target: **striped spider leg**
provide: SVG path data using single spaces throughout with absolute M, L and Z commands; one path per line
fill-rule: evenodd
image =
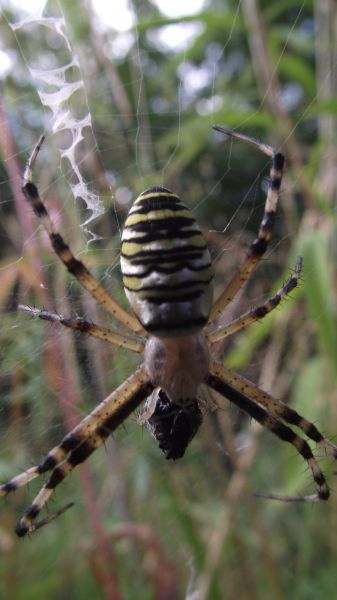
M 285 404 L 269 395 L 257 386 L 212 359 L 212 350 L 215 343 L 257 321 L 276 308 L 284 297 L 297 286 L 303 262 L 298 258 L 293 273 L 278 292 L 263 304 L 246 312 L 224 327 L 217 328 L 215 321 L 249 278 L 265 252 L 271 236 L 285 158 L 271 147 L 245 135 L 216 126 L 218 131 L 253 145 L 272 159 L 271 174 L 263 216 L 257 237 L 248 250 L 247 257 L 213 306 L 213 268 L 205 240 L 190 210 L 174 193 L 162 187 L 153 187 L 140 194 L 131 207 L 122 233 L 121 267 L 125 292 L 135 316 L 122 309 L 91 274 L 82 262 L 75 258 L 52 222 L 32 178 L 32 170 L 42 142 L 41 138 L 32 154 L 24 174 L 23 192 L 48 233 L 54 251 L 82 286 L 122 324 L 127 333 L 120 333 L 78 317 L 69 317 L 20 305 L 21 310 L 41 319 L 50 321 L 113 344 L 127 348 L 143 356 L 145 362 L 55 446 L 40 464 L 16 476 L 0 486 L 0 495 L 4 496 L 50 470 L 50 476 L 18 524 L 16 531 L 19 536 L 32 532 L 62 513 L 66 506 L 48 518 L 37 521 L 40 512 L 56 488 L 76 466 L 88 458 L 105 440 L 141 403 L 145 401 L 140 420 L 146 424 L 167 458 L 180 458 L 201 424 L 203 418 L 198 392 L 202 383 L 214 389 L 283 440 L 292 444 L 307 462 L 312 471 L 317 488 L 315 495 L 281 498 L 287 500 L 323 500 L 329 497 L 329 488 L 307 442 L 291 430 L 290 425 L 295 425 L 310 439 L 316 441 L 336 458 L 337 449 L 314 425 Z
M 326 479 L 307 441 L 302 438 L 285 424 L 295 425 L 310 439 L 314 441 L 329 454 L 337 459 L 337 447 L 327 438 L 322 435 L 315 425 L 286 404 L 270 395 L 259 387 L 235 372 L 214 361 L 211 361 L 206 383 L 211 387 L 229 400 L 282 440 L 292 444 L 307 463 L 311 471 L 317 487 L 317 493 L 305 496 L 285 496 L 273 494 L 254 494 L 260 497 L 285 501 L 312 501 L 328 500 L 330 493 Z
M 268 188 L 263 216 L 257 237 L 253 242 L 248 250 L 246 257 L 244 261 L 213 306 L 210 315 L 210 321 L 215 320 L 232 300 L 253 272 L 265 253 L 272 234 L 274 221 L 277 207 L 279 192 L 282 180 L 284 167 L 284 157 L 280 152 L 276 152 L 272 147 L 253 138 L 217 125 L 213 129 L 231 137 L 238 139 L 254 146 L 272 159 L 272 163 Z
M 177 197 L 169 193 L 166 199 L 158 187 L 144 193 L 126 224 L 122 251 L 125 264 L 136 265 L 137 272 L 139 256 L 146 255 L 140 262 L 148 274 L 153 268 L 169 282 L 174 277 L 185 277 L 185 271 L 189 269 L 189 260 L 202 275 L 202 281 L 197 285 L 196 298 L 201 294 L 203 302 L 192 301 L 197 310 L 195 323 L 188 323 L 187 327 L 198 328 L 207 321 L 212 296 L 207 284 L 213 273 L 205 242 L 189 210 L 181 204 Z M 37 521 L 40 512 L 56 488 L 73 469 L 87 458 L 145 399 L 150 397 L 158 382 L 153 383 L 149 374 L 151 358 L 102 402 L 54 447 L 42 462 L 6 482 L 0 486 L 0 495 L 4 496 L 43 474 L 52 471 L 50 476 L 17 526 L 16 533 L 21 536 L 31 533 L 63 512 L 63 508 L 47 519 Z M 156 295 L 156 286 L 150 286 L 149 301 L 137 298 L 135 313 L 137 318 L 124 311 L 106 292 L 83 264 L 75 258 L 60 234 L 54 227 L 47 210 L 32 179 L 32 170 L 42 143 L 42 137 L 33 151 L 24 174 L 23 183 L 24 194 L 48 233 L 54 251 L 83 287 L 129 330 L 130 334 L 125 335 L 79 318 L 73 318 L 20 305 L 21 310 L 35 316 L 67 327 L 142 354 L 147 343 L 147 333 L 141 324 L 144 319 L 148 330 L 156 327 L 157 317 L 165 305 Z M 199 408 L 194 401 L 193 411 L 191 406 L 180 407 L 162 389 L 158 394 L 156 405 L 147 420 L 150 431 L 161 439 L 159 443 L 168 458 L 177 458 L 183 454 L 201 419 Z M 159 241 L 159 248 L 153 248 L 153 239 L 146 240 L 147 236 L 130 241 L 127 229 L 135 227 L 135 212 L 142 212 L 141 203 L 150 199 L 149 210 L 142 216 L 136 217 L 137 222 L 148 221 L 148 226 Z M 151 224 L 156 212 L 159 216 L 160 230 L 164 222 L 168 225 L 176 217 L 175 225 L 189 225 L 190 233 L 182 231 L 176 242 L 166 239 L 162 230 L 156 233 Z M 124 271 L 124 283 L 128 289 L 132 288 L 133 274 Z M 179 308 L 182 298 L 181 291 L 174 291 L 172 301 Z M 167 322 L 175 313 L 170 310 L 158 327 L 167 329 Z M 168 294 L 165 281 L 163 287 L 157 286 L 157 295 Z M 177 265 L 183 255 L 183 272 L 177 275 Z M 162 247 L 167 262 L 158 266 Z M 142 278 L 146 297 L 148 279 L 144 272 Z M 181 310 L 180 318 L 183 324 L 184 314 Z M 147 353 L 152 354 L 154 348 L 150 348 Z M 156 266 L 151 265 L 150 255 Z
M 302 266 L 303 262 L 301 257 L 297 257 L 293 274 L 277 292 L 263 304 L 249 310 L 222 327 L 218 327 L 213 331 L 205 336 L 210 347 L 215 343 L 245 328 L 251 324 L 265 317 L 266 315 L 277 307 L 285 296 L 289 295 L 292 290 L 298 285 L 298 281 L 302 271 Z
M 40 319 L 62 325 L 66 327 L 117 346 L 126 348 L 140 354 L 144 351 L 145 343 L 142 338 L 143 337 L 137 336 L 123 335 L 109 328 L 103 327 L 93 322 L 90 322 L 81 317 L 66 317 L 62 315 L 45 310 L 42 310 L 25 305 L 19 305 L 17 309 Z
M 63 439 L 60 444 L 52 449 L 41 463 L 18 475 L 0 486 L 0 495 L 4 496 L 25 485 L 37 477 L 51 471 L 50 477 L 41 488 L 28 510 L 18 523 L 16 529 L 16 534 L 20 537 L 33 532 L 42 525 L 36 520 L 42 509 L 59 484 L 70 474 L 75 467 L 85 461 L 96 449 L 100 447 L 116 428 L 125 421 L 138 406 L 151 394 L 153 387 L 147 375 L 145 367 L 142 365 L 118 387 L 72 430 Z M 63 512 L 63 508 L 58 513 Z
M 41 136 L 28 161 L 23 177 L 23 184 L 22 188 L 24 195 L 42 224 L 50 239 L 52 247 L 54 251 L 69 271 L 89 293 L 92 297 L 100 303 L 119 321 L 132 331 L 139 333 L 143 331 L 138 320 L 127 312 L 113 299 L 93 276 L 82 262 L 75 258 L 70 249 L 63 239 L 59 232 L 56 231 L 48 212 L 40 197 L 38 190 L 33 180 L 33 168 L 42 145 L 44 141 L 44 136 Z
M 166 458 L 175 460 L 183 456 L 188 445 L 201 425 L 203 418 L 197 399 L 190 403 L 188 407 L 183 408 L 169 400 L 162 388 L 156 388 L 147 400 L 137 420 L 139 425 L 146 425 L 150 433 L 157 441 L 160 449 L 164 452 Z M 24 305 L 19 305 L 18 309 L 42 320 L 53 322 L 108 343 L 123 347 L 138 353 L 142 353 L 146 344 L 141 338 L 137 339 L 125 336 L 79 317 L 74 318 L 66 317 L 58 314 Z
M 314 441 L 337 459 L 337 447 L 320 433 L 316 426 L 281 401 L 276 399 L 238 374 L 211 360 L 206 383 L 281 439 L 292 444 L 307 462 L 312 472 L 317 488 L 317 493 L 309 496 L 281 496 L 273 494 L 258 494 L 263 497 L 288 501 L 311 501 L 326 500 L 329 496 L 329 490 L 326 480 L 308 443 L 284 423 L 295 425 L 310 439 Z M 255 139 L 216 125 L 214 129 L 232 137 L 250 143 L 272 158 L 272 163 L 264 213 L 257 238 L 252 243 L 247 253 L 246 258 L 212 308 L 208 325 L 208 330 L 246 282 L 266 251 L 272 231 L 284 166 L 284 157 L 270 146 Z M 263 304 L 247 311 L 224 326 L 216 328 L 205 336 L 210 349 L 217 342 L 261 319 L 278 306 L 283 298 L 297 286 L 302 269 L 302 259 L 298 256 L 293 274 L 273 296 Z

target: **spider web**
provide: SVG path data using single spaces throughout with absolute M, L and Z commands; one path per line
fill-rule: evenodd
M 30 74 L 32 82 L 39 95 L 42 106 L 48 109 L 45 119 L 46 130 L 59 137 L 59 146 L 60 156 L 66 163 L 65 167 L 74 199 L 82 201 L 90 212 L 90 216 L 86 220 L 83 225 L 87 230 L 90 222 L 100 215 L 104 210 L 99 196 L 91 190 L 81 170 L 82 166 L 77 162 L 76 157 L 77 150 L 81 150 L 81 145 L 92 150 L 97 149 L 92 128 L 92 122 L 79 62 L 70 40 L 69 32 L 59 2 L 44 0 L 37 9 L 30 12 L 29 7 L 27 13 L 9 24 L 17 40 L 18 46 L 22 48 L 19 40 L 23 34 L 42 41 L 38 48 L 32 44 L 31 56 L 22 50 L 22 57 Z M 58 50 L 51 55 L 50 50 L 51 46 Z M 22 5 L 21 11 L 26 12 L 27 8 Z M 54 63 L 52 69 L 49 63 Z
M 97 191 L 98 182 L 87 178 L 86 157 L 95 154 L 113 191 L 112 211 L 116 221 L 117 240 L 120 226 L 135 190 L 132 184 L 137 180 L 137 192 L 147 185 L 156 171 L 158 184 L 174 183 L 175 173 L 186 170 L 187 187 L 191 186 L 193 171 L 189 172 L 186 138 L 191 146 L 199 144 L 197 123 L 199 119 L 206 120 L 209 126 L 218 119 L 223 100 L 219 86 L 225 65 L 230 86 L 232 73 L 240 72 L 240 52 L 235 38 L 242 27 L 243 0 L 236 2 L 224 38 L 209 45 L 207 57 L 202 65 L 192 65 L 190 46 L 204 29 L 191 18 L 168 24 L 166 31 L 146 30 L 154 52 L 165 47 L 169 57 L 177 56 L 179 77 L 166 80 L 163 85 L 173 89 L 174 103 L 157 97 L 152 106 L 146 102 L 146 84 L 160 75 L 142 51 L 145 25 L 137 22 L 134 10 L 129 6 L 129 29 L 112 37 L 109 50 L 119 66 L 132 46 L 132 56 L 124 98 L 112 71 L 107 77 L 113 79 L 115 110 L 101 118 L 90 95 L 90 108 L 86 90 L 86 71 L 92 74 L 67 21 L 67 5 L 50 0 L 42 3 L 36 11 L 17 11 L 17 17 L 10 24 L 23 64 L 31 79 L 31 87 L 37 90 L 43 109 L 32 123 L 36 130 L 36 119 L 49 134 L 45 146 L 56 144 L 61 155 L 55 167 L 62 161 L 62 181 L 66 177 L 72 192 L 68 199 L 82 202 L 91 214 L 85 216 L 83 226 L 91 239 L 105 239 L 104 230 L 95 228 L 102 214 L 112 210 Z M 174 562 L 173 532 L 179 530 L 177 550 L 186 567 L 185 589 L 190 578 L 190 588 L 185 597 L 193 598 L 195 591 L 194 573 L 198 574 L 198 551 L 202 554 L 204 548 L 200 540 L 191 540 L 183 526 L 179 529 L 177 524 L 190 517 L 192 528 L 196 522 L 209 524 L 209 512 L 219 507 L 210 494 L 206 508 L 200 500 L 209 488 L 223 490 L 226 484 L 217 468 L 212 472 L 214 480 L 208 478 L 208 464 L 201 460 L 199 440 L 191 449 L 189 465 L 176 466 L 171 476 L 151 440 L 132 423 L 115 436 L 123 454 L 108 446 L 107 459 L 102 459 L 102 451 L 91 457 L 90 467 L 103 484 L 95 493 L 112 523 L 116 512 L 119 519 L 135 518 L 137 511 L 129 499 L 131 486 L 134 492 L 137 506 L 149 502 L 149 509 L 140 517 L 154 526 L 167 544 L 169 561 Z M 30 459 L 39 458 L 40 447 L 50 448 L 50 439 L 58 441 L 61 429 L 59 408 L 51 408 L 55 400 L 41 368 L 49 369 L 43 324 L 33 321 L 23 329 L 23 317 L 12 313 L 2 325 L 6 333 L 4 344 L 8 343 L 4 372 L 11 379 L 18 366 L 23 368 L 23 404 L 30 408 L 28 416 L 18 419 L 7 414 L 8 407 L 2 408 L 3 420 L 1 427 L 5 449 L 13 444 L 7 423 L 25 423 L 18 437 L 24 440 L 20 456 L 15 458 L 17 470 L 30 466 Z M 205 173 L 202 192 L 191 188 L 193 209 L 211 236 L 222 236 L 213 253 L 220 269 L 224 259 L 231 263 L 230 253 L 242 250 L 261 210 L 261 179 L 266 171 L 266 165 L 260 162 L 244 189 L 235 145 L 227 142 L 221 149 L 221 168 L 214 173 L 209 161 L 200 162 L 200 174 Z M 241 98 L 235 116 L 228 105 L 229 118 L 238 130 L 245 130 L 263 115 L 274 84 L 274 75 L 297 40 L 297 29 L 306 7 L 305 1 L 294 8 L 292 25 L 288 24 L 284 43 L 278 51 L 264 89 L 254 111 L 249 111 Z M 77 340 L 76 348 L 85 366 L 73 371 L 79 379 L 80 396 L 85 397 L 91 376 L 95 378 L 99 399 L 133 369 L 128 355 L 122 351 L 105 355 L 102 362 L 110 376 L 88 363 L 89 351 L 82 351 Z M 282 88 L 282 101 L 287 110 L 297 110 L 292 129 L 283 137 L 286 142 L 296 130 L 310 134 L 310 111 L 327 87 L 337 65 L 329 64 L 309 102 L 301 107 L 302 92 L 292 80 Z M 261 370 L 265 385 L 277 375 L 277 361 L 273 361 L 278 348 L 275 343 L 266 362 L 261 353 L 252 357 L 249 373 Z M 150 136 L 149 121 L 155 111 L 170 118 L 164 125 L 164 135 L 158 150 Z M 234 171 L 240 193 L 225 200 L 229 207 L 224 218 L 224 199 L 217 200 L 217 191 Z M 77 495 L 79 483 L 76 477 L 57 493 L 56 507 L 75 495 L 80 515 L 84 503 Z M 166 486 L 177 495 L 158 495 L 158 506 L 170 502 L 172 510 L 162 510 L 158 521 L 149 499 L 148 489 L 162 491 Z M 281 230 L 268 258 L 278 260 L 279 248 L 292 238 L 298 226 L 292 224 L 289 230 Z M 102 134 L 104 120 L 115 121 L 116 140 L 105 140 Z M 99 271 L 102 281 L 109 284 L 111 271 L 118 262 L 117 256 L 111 266 Z M 105 41 L 109 25 L 96 17 L 95 25 Z M 310 384 L 319 380 L 321 363 L 317 361 L 310 372 Z M 121 155 L 111 164 L 109 146 L 117 143 Z M 235 439 L 240 447 L 250 446 L 250 436 L 243 433 Z M 25 157 L 35 140 L 25 132 Z M 98 399 L 93 392 L 93 401 L 78 409 L 82 416 Z M 205 155 L 218 141 L 210 136 L 210 144 L 201 146 Z M 196 115 L 188 128 L 185 124 L 192 105 Z M 297 473 L 290 467 L 287 480 L 295 485 Z M 321 399 L 318 384 L 306 394 Z M 272 453 L 280 454 L 284 451 L 268 439 Z M 217 451 L 224 463 L 227 457 L 218 441 Z M 283 189 L 285 203 L 291 185 L 288 179 Z M 44 397 L 35 400 L 33 410 L 31 404 L 39 387 Z M 266 293 L 263 286 L 253 290 L 254 297 Z M 13 330 L 21 337 L 14 352 Z M 113 511 L 107 507 L 105 496 L 114 499 Z M 28 47 L 25 41 L 28 35 L 39 42 Z M 30 500 L 36 487 L 32 487 L 22 495 Z M 74 292 L 73 307 L 83 306 Z M 107 87 L 97 89 L 97 95 L 108 95 Z M 48 575 L 48 567 L 42 566 L 38 576 Z M 277 380 L 281 390 L 288 387 L 281 377 Z M 184 513 L 182 507 L 191 502 L 191 513 Z M 56 331 L 57 339 L 67 338 L 67 333 Z M 39 234 L 34 227 L 30 238 L 35 241 Z M 146 24 L 148 16 L 143 6 L 144 14 L 139 15 Z M 204 97 L 199 92 L 211 88 L 211 93 Z M 47 256 L 48 266 L 57 261 L 53 257 Z M 158 118 L 154 123 L 155 133 L 161 126 Z M 297 184 L 302 174 L 297 170 L 294 175 Z M 101 375 L 105 379 L 101 389 L 97 381 Z M 310 387 L 308 378 L 303 377 L 302 385 Z M 72 222 L 68 228 L 75 235 L 75 226 Z M 267 456 L 267 469 L 274 469 Z M 27 125 L 22 128 L 16 125 L 19 136 Z M 311 483 L 308 474 L 303 473 L 304 480 Z M 237 415 L 232 412 L 233 421 L 239 421 Z M 294 205 L 287 205 L 286 210 L 291 212 Z M 86 306 L 87 314 L 91 317 L 90 306 Z M 54 557 L 54 569 L 60 564 Z M 100 133 L 100 147 L 95 141 Z M 326 153 L 330 162 L 332 149 Z M 62 291 L 61 302 L 68 295 Z M 308 340 L 303 334 L 303 347 Z M 327 309 L 321 307 L 322 318 Z M 116 134 L 125 130 L 125 137 Z M 58 49 L 51 54 L 50 47 Z M 124 149 L 130 144 L 130 153 Z

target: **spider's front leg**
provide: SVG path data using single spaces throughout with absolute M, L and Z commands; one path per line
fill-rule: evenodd
M 122 308 L 101 285 L 82 262 L 75 257 L 61 235 L 55 228 L 46 207 L 41 198 L 38 189 L 33 180 L 33 168 L 40 150 L 44 141 L 44 136 L 41 136 L 32 153 L 28 161 L 23 177 L 23 183 L 22 190 L 25 196 L 47 233 L 54 251 L 68 270 L 88 292 L 93 298 L 99 302 L 119 321 L 132 331 L 136 333 L 143 333 L 143 329 L 138 320 Z
M 254 138 L 217 125 L 212 128 L 230 137 L 238 139 L 254 146 L 272 159 L 269 182 L 264 211 L 257 238 L 253 242 L 249 248 L 245 259 L 243 263 L 236 272 L 226 287 L 224 291 L 213 306 L 209 319 L 210 322 L 216 319 L 233 299 L 242 287 L 261 260 L 267 249 L 272 234 L 279 193 L 283 175 L 285 160 L 283 154 L 277 151 L 269 145 L 259 141 Z

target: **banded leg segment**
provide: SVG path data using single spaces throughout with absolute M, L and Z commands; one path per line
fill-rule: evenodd
M 300 455 L 304 458 L 311 470 L 317 489 L 317 493 L 312 495 L 296 496 L 282 496 L 271 494 L 263 494 L 265 498 L 276 499 L 286 501 L 305 501 L 312 502 L 329 499 L 330 492 L 325 478 L 314 456 L 308 443 L 299 436 L 287 426 L 245 395 L 232 387 L 228 382 L 213 374 L 209 374 L 205 382 L 209 386 L 218 392 L 243 411 L 282 440 L 287 442 L 294 446 Z
M 266 251 L 272 232 L 284 167 L 284 156 L 269 145 L 261 142 L 256 139 L 220 126 L 214 126 L 213 129 L 232 137 L 253 145 L 272 159 L 272 163 L 264 213 L 257 237 L 253 242 L 248 250 L 246 258 L 214 305 L 209 318 L 209 322 L 217 318 L 220 314 L 232 300 L 250 276 Z
M 297 285 L 302 269 L 302 258 L 298 257 L 296 262 L 294 271 L 290 278 L 285 283 L 276 293 L 263 304 L 248 311 L 237 318 L 227 325 L 219 328 L 217 330 L 206 336 L 208 344 L 211 345 L 231 335 L 257 321 L 263 318 L 278 306 L 284 297 L 290 293 Z
M 216 377 L 224 381 L 238 392 L 250 398 L 255 402 L 263 407 L 277 417 L 281 419 L 286 423 L 297 427 L 310 439 L 314 441 L 328 453 L 337 459 L 337 447 L 328 439 L 323 436 L 313 423 L 302 416 L 295 410 L 280 400 L 275 398 L 242 376 L 220 364 L 213 360 L 210 365 L 210 373 Z
M 32 480 L 56 467 L 60 462 L 64 460 L 69 453 L 82 444 L 85 439 L 93 434 L 108 418 L 115 419 L 115 429 L 133 411 L 132 407 L 128 413 L 128 406 L 132 401 L 136 402 L 135 408 L 143 401 L 142 390 L 149 388 L 150 392 L 146 395 L 152 394 L 153 386 L 149 381 L 144 365 L 142 365 L 107 397 L 70 432 L 65 436 L 59 445 L 54 447 L 40 464 L 29 469 L 4 483 L 0 487 L 0 497 L 5 496 L 9 493 L 19 488 L 24 486 Z
M 39 195 L 38 189 L 34 183 L 32 171 L 38 155 L 44 140 L 44 136 L 42 136 L 35 147 L 29 159 L 24 173 L 22 190 L 27 200 L 32 207 L 36 215 L 40 220 L 50 239 L 54 251 L 69 271 L 89 293 L 89 294 L 99 302 L 118 320 L 131 330 L 137 333 L 143 332 L 143 328 L 137 319 L 124 310 L 108 293 L 93 276 L 84 264 L 73 255 L 69 247 L 65 242 L 59 232 L 57 232 L 46 208 Z
M 149 380 L 143 364 L 140 368 L 102 402 L 69 433 L 65 436 L 60 444 L 50 451 L 42 463 L 17 476 L 0 486 L 0 496 L 4 496 L 46 472 L 52 470 L 51 476 L 41 489 L 30 508 L 18 524 L 16 532 L 20 537 L 35 530 L 35 520 L 57 485 L 79 464 L 92 454 L 119 425 L 124 422 L 143 400 L 149 396 L 153 390 L 153 386 Z
M 141 338 L 134 338 L 120 334 L 110 329 L 102 327 L 92 322 L 87 321 L 80 317 L 72 318 L 63 316 L 59 314 L 37 309 L 26 305 L 19 305 L 18 309 L 40 319 L 60 324 L 68 328 L 79 331 L 84 334 L 91 336 L 119 347 L 124 347 L 138 353 L 142 353 L 144 349 L 145 345 Z

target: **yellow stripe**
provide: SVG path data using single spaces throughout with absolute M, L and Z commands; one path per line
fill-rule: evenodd
M 151 211 L 146 214 L 134 214 L 130 213 L 125 223 L 125 227 L 129 227 L 135 224 L 142 222 L 154 220 L 158 220 L 166 218 L 185 217 L 194 219 L 189 209 L 185 209 L 177 211 L 173 211 L 169 209 L 165 209 L 163 210 L 155 210 Z
M 123 284 L 130 290 L 140 290 L 143 286 L 143 285 L 147 286 L 146 278 L 136 277 L 124 275 L 123 278 Z M 198 272 L 193 272 L 196 278 L 195 285 L 199 285 L 203 286 L 208 283 L 213 274 L 213 268 L 214 267 L 210 266 Z M 161 293 L 160 284 L 158 284 L 158 293 Z M 184 283 L 178 279 L 176 282 L 178 284 Z M 179 266 L 177 266 L 177 273 L 179 273 Z M 174 291 L 174 282 L 172 286 L 172 291 Z M 179 293 L 182 293 L 181 289 Z M 188 289 L 187 285 L 186 292 Z M 157 291 L 153 290 L 155 293 Z
M 140 239 L 140 243 L 136 244 L 132 242 L 124 241 L 122 244 L 122 251 L 123 255 L 130 257 L 142 251 L 146 251 L 151 252 L 153 244 L 157 245 L 159 250 L 170 250 L 174 248 L 179 248 L 184 249 L 184 245 L 191 245 L 197 248 L 205 246 L 205 241 L 201 233 L 187 239 L 185 244 L 179 245 L 175 243 L 177 239 L 172 240 L 172 239 L 163 240 L 161 239 L 153 242 L 149 242 L 145 244 L 141 245 L 141 237 Z
M 141 195 L 135 200 L 134 204 L 141 202 L 142 200 L 146 200 L 154 198 L 163 197 L 171 197 L 177 199 L 180 203 L 180 199 L 176 194 L 160 191 L 162 192 L 148 193 L 150 194 Z

